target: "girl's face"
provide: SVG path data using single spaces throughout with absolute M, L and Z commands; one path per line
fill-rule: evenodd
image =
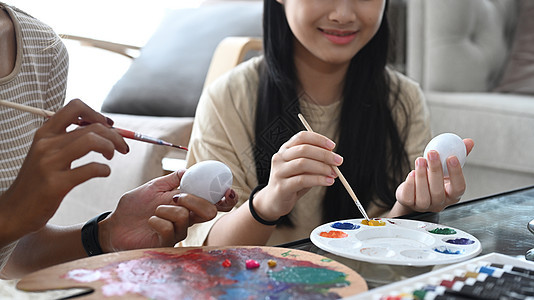
M 283 5 L 289 25 L 296 39 L 295 48 L 295 55 L 300 59 L 314 59 L 325 63 L 345 65 L 369 42 L 379 29 L 385 7 L 385 0 L 275 0 Z

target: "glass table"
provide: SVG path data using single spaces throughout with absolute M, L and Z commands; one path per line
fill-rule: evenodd
M 534 247 L 534 236 L 528 229 L 527 225 L 534 217 L 534 186 L 460 203 L 453 205 L 438 213 L 415 213 L 400 217 L 401 218 L 437 223 L 459 229 L 469 233 L 476 237 L 481 242 L 482 251 L 479 255 L 495 252 L 517 257 L 524 258 L 527 251 Z M 425 273 L 444 266 L 417 267 L 401 266 L 389 266 L 355 261 L 329 253 L 315 246 L 309 238 L 281 245 L 283 247 L 305 250 L 325 256 L 341 262 L 353 268 L 367 281 L 369 289 Z

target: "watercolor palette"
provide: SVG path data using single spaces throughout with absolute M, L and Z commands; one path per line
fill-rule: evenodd
M 352 219 L 327 223 L 315 228 L 310 235 L 311 241 L 321 249 L 340 256 L 367 262 L 395 265 L 422 266 L 456 263 L 473 257 L 481 252 L 481 243 L 477 238 L 461 230 L 437 224 L 413 220 L 382 218 L 384 219 L 376 219 L 382 226 L 373 226 L 361 224 L 364 219 Z
M 418 276 L 393 283 L 347 298 L 353 300 L 387 300 L 410 299 L 434 299 L 438 298 L 445 299 L 533 299 L 532 290 L 534 283 L 534 262 L 497 253 L 490 253 L 479 257 L 473 258 L 466 261 L 441 268 Z
M 367 290 L 367 285 L 364 279 L 353 270 L 333 260 L 320 255 L 300 250 L 277 247 L 182 247 L 132 250 L 89 257 L 47 268 L 27 275 L 18 282 L 17 288 L 24 291 L 44 291 L 71 288 L 87 288 L 89 294 L 84 299 L 245 299 L 337 299 L 358 294 Z

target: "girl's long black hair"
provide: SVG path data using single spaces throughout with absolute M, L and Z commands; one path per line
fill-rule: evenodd
M 392 114 L 392 106 L 403 105 L 398 99 L 399 87 L 392 91 L 386 68 L 390 35 L 387 18 L 387 0 L 386 7 L 380 28 L 367 45 L 363 47 L 351 61 L 347 73 L 343 93 L 343 100 L 339 124 L 340 129 L 336 152 L 346 159 L 340 169 L 355 191 L 363 206 L 367 208 L 372 201 L 382 207 L 391 208 L 395 202 L 395 187 L 402 182 L 410 163 L 404 145 L 406 128 L 398 129 Z M 260 79 L 255 127 L 255 146 L 254 150 L 258 183 L 267 184 L 269 179 L 271 159 L 283 143 L 296 133 L 304 129 L 297 116 L 300 111 L 298 100 L 298 82 L 295 69 L 293 41 L 294 37 L 287 22 L 283 6 L 276 1 L 265 0 L 263 21 L 265 58 L 260 70 Z M 336 180 L 335 184 L 327 189 L 323 202 L 322 218 L 324 222 L 361 217 L 354 203 L 340 182 Z M 281 224 L 292 225 L 289 215 L 283 218 Z M 401 110 L 407 118 L 407 109 L 401 106 Z

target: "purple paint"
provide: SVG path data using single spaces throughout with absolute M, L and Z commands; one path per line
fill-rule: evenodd
M 347 222 L 337 222 L 333 224 L 330 226 L 337 229 L 347 230 L 351 230 L 358 229 L 361 227 L 359 225 Z
M 447 243 L 459 245 L 468 245 L 473 244 L 476 242 L 472 240 L 467 238 L 455 238 L 457 239 L 452 239 L 446 240 Z

